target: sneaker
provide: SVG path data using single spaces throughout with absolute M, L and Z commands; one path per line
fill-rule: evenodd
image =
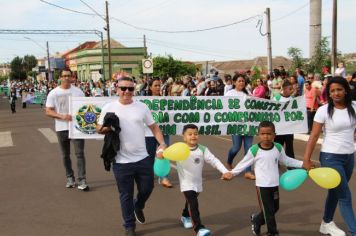
M 183 223 L 184 228 L 189 229 L 193 227 L 192 221 L 190 217 L 186 217 L 182 216 L 181 218 L 181 222 Z
M 323 234 L 328 234 L 332 236 L 346 236 L 345 232 L 338 228 L 334 222 L 332 221 L 328 223 L 325 223 L 323 220 L 320 226 L 319 232 Z
M 210 236 L 211 235 L 211 231 L 209 229 L 203 228 L 201 229 L 197 232 L 197 236 Z
M 145 217 L 143 211 L 143 210 L 138 209 L 134 209 L 134 214 L 136 219 L 140 224 L 144 224 L 145 222 Z
M 78 184 L 78 187 L 76 187 L 80 190 L 84 191 L 88 191 L 89 190 L 89 186 L 87 184 L 85 179 L 81 180 L 80 180 Z
M 261 225 L 257 224 L 255 219 L 256 217 L 255 213 L 254 215 L 253 213 L 250 218 L 251 220 L 251 229 L 253 234 L 257 236 L 260 236 L 261 232 Z
M 135 229 L 133 228 L 128 228 L 130 229 L 126 229 L 125 232 L 125 236 L 136 236 Z
M 73 177 L 68 177 L 67 180 L 66 184 L 66 188 L 74 188 L 75 186 L 75 181 Z

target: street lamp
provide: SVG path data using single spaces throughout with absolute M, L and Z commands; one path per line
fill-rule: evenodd
M 49 45 L 47 40 L 46 44 L 47 48 L 44 47 L 40 44 L 31 38 L 29 37 L 24 37 L 24 38 L 33 42 L 40 47 L 46 51 L 47 51 L 47 55 L 48 69 L 48 80 L 51 81 L 52 79 L 50 65 L 49 50 Z

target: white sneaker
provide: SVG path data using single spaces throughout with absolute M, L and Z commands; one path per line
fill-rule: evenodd
M 203 228 L 199 230 L 197 234 L 197 236 L 210 236 L 211 235 L 211 231 L 205 228 Z
M 80 190 L 84 191 L 88 191 L 89 190 L 89 186 L 86 184 L 86 180 L 84 179 L 80 181 L 79 180 L 78 187 L 76 187 Z
M 66 188 L 74 188 L 75 186 L 75 181 L 73 177 L 68 177 L 67 180 L 66 184 Z
M 323 220 L 320 226 L 319 232 L 323 234 L 328 234 L 332 236 L 346 236 L 345 232 L 341 230 L 341 229 L 337 227 L 335 223 L 332 221 L 328 223 L 325 223 Z
M 182 225 L 183 223 L 184 228 L 189 229 L 193 227 L 192 221 L 190 217 L 186 217 L 182 216 L 181 219 Z

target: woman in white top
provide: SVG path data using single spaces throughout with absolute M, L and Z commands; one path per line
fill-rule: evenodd
M 316 143 L 323 128 L 324 140 L 321 147 L 320 158 L 321 167 L 331 167 L 338 171 L 341 177 L 341 182 L 339 186 L 333 189 L 328 190 L 323 219 L 319 231 L 324 234 L 337 235 L 347 235 L 340 229 L 339 229 L 333 221 L 334 214 L 339 201 L 339 209 L 351 235 L 356 236 L 356 221 L 352 206 L 352 201 L 351 192 L 348 183 L 352 175 L 354 166 L 354 133 L 356 125 L 356 114 L 355 116 L 356 103 L 352 103 L 350 88 L 347 81 L 341 77 L 334 77 L 328 81 L 326 89 L 328 104 L 324 105 L 317 110 L 314 120 L 312 131 L 307 144 L 304 156 L 304 166 L 309 170 L 313 165 L 310 159 Z
M 233 160 L 241 148 L 242 144 L 243 141 L 244 145 L 244 155 L 245 153 L 245 156 L 249 149 L 252 145 L 253 140 L 253 136 L 243 135 L 232 135 L 232 139 L 233 145 L 229 151 L 228 155 L 227 164 L 226 163 L 227 168 L 231 170 L 232 166 Z M 246 82 L 245 77 L 242 75 L 236 75 L 232 78 L 235 83 L 235 88 L 231 90 L 230 90 L 224 95 L 227 96 L 238 96 L 242 98 L 247 97 Z M 255 179 L 255 177 L 252 173 L 252 168 L 248 166 L 245 170 L 245 178 L 253 180 Z

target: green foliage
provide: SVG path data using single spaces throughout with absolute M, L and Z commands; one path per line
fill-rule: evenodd
M 251 81 L 253 86 L 256 86 L 256 80 L 261 78 L 262 70 L 263 69 L 257 66 L 253 66 L 251 69 Z
M 322 38 L 316 47 L 314 56 L 312 57 L 306 68 L 307 72 L 316 73 L 322 74 L 322 68 L 325 67 L 331 68 L 331 56 L 330 52 L 331 52 L 329 44 L 327 37 L 322 37 Z
M 57 81 L 59 80 L 60 76 L 60 71 L 59 70 L 55 70 L 54 73 L 54 80 Z
M 160 56 L 153 58 L 154 71 L 153 76 L 157 76 L 162 77 L 168 75 L 174 78 L 175 78 L 186 75 L 195 75 L 196 70 L 196 66 L 193 64 L 187 63 L 182 61 L 176 60 L 171 56 L 166 57 L 162 57 Z
M 294 74 L 296 68 L 303 68 L 305 64 L 305 59 L 303 59 L 303 54 L 301 49 L 295 47 L 291 47 L 289 48 L 288 49 L 288 53 L 287 51 L 288 56 L 292 59 L 292 64 L 290 69 L 289 70 L 290 74 Z
M 11 62 L 11 69 L 10 78 L 12 79 L 25 80 L 27 77 L 27 73 L 31 71 L 37 64 L 37 59 L 32 55 L 27 55 L 23 57 L 25 58 L 18 57 L 18 56 L 14 58 Z
M 7 80 L 8 76 L 6 75 L 1 75 L 0 78 L 0 83 L 2 83 L 2 82 Z
M 23 67 L 22 62 L 23 59 L 17 56 L 11 62 L 11 68 L 10 79 L 25 80 L 26 78 L 26 72 L 25 72 Z

